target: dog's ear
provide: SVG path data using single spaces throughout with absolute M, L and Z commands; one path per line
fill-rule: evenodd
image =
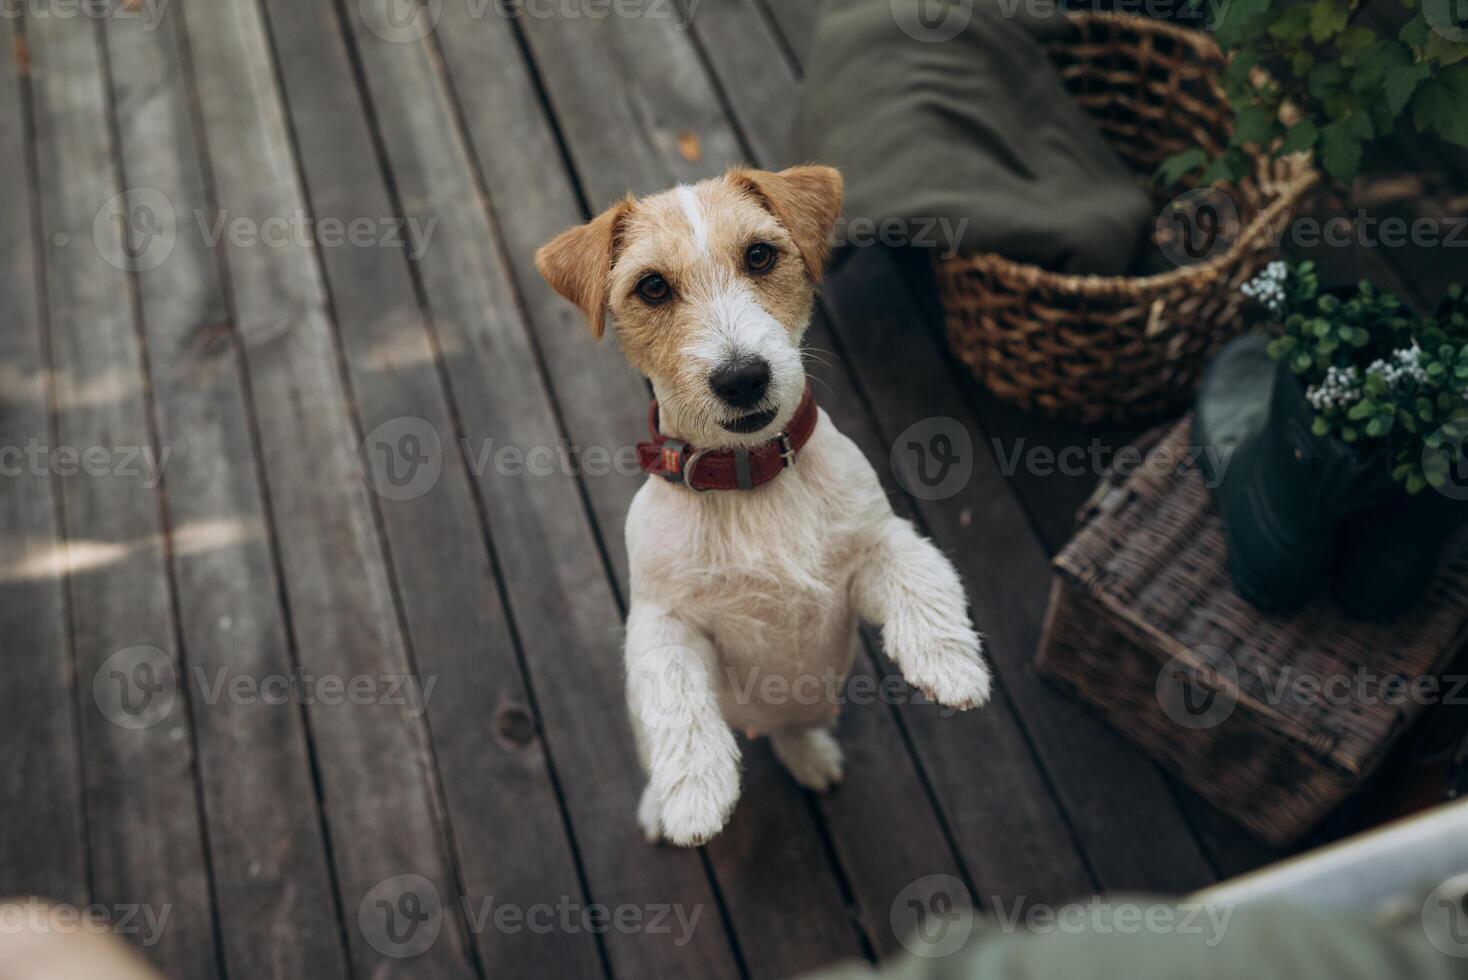
M 844 180 L 838 170 L 827 166 L 806 165 L 775 172 L 739 168 L 730 172 L 730 179 L 757 197 L 790 233 L 814 282 L 820 281 L 829 249 L 830 237 L 841 210 Z
M 563 232 L 536 252 L 535 263 L 541 274 L 556 292 L 577 305 L 586 316 L 594 336 L 599 339 L 603 335 L 608 307 L 608 278 L 619 242 L 622 222 L 632 207 L 634 201 L 629 195 L 587 223 Z

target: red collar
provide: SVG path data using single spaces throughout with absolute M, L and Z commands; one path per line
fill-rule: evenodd
M 646 472 L 686 486 L 696 491 L 750 489 L 773 480 L 788 466 L 794 465 L 797 454 L 809 440 L 818 422 L 818 411 L 808 382 L 802 400 L 788 426 L 771 441 L 757 448 L 719 449 L 698 449 L 683 441 L 666 436 L 659 431 L 658 403 L 654 400 L 649 415 L 649 427 L 653 441 L 639 443 L 637 447 L 640 467 Z

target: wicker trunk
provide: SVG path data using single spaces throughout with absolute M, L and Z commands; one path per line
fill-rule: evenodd
M 1123 483 L 1104 484 L 1082 515 L 1083 528 L 1055 560 L 1057 573 L 1038 657 L 1038 670 L 1100 711 L 1110 723 L 1217 806 L 1270 844 L 1295 842 L 1358 787 L 1405 728 L 1428 706 L 1468 695 L 1436 677 L 1468 638 L 1468 535 L 1451 540 L 1429 594 L 1420 606 L 1391 627 L 1350 621 L 1324 596 L 1288 619 L 1260 614 L 1231 590 L 1225 566 L 1227 540 L 1191 445 L 1191 421 L 1186 419 L 1152 447 L 1145 465 Z

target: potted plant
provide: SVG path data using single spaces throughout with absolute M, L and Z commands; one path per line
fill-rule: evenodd
M 1200 419 L 1217 418 L 1216 403 L 1243 389 L 1236 380 L 1248 371 L 1270 373 L 1266 401 L 1217 476 L 1216 493 L 1229 533 L 1229 571 L 1240 593 L 1260 607 L 1283 614 L 1299 607 L 1329 579 L 1341 604 L 1360 618 L 1389 621 L 1409 608 L 1426 591 L 1445 537 L 1468 517 L 1468 459 L 1468 303 L 1460 286 L 1452 289 L 1434 318 L 1415 318 L 1396 297 L 1365 282 L 1345 287 L 1323 288 L 1314 264 L 1275 262 L 1243 289 L 1262 309 L 1273 339 L 1247 341 L 1221 355 L 1200 398 Z

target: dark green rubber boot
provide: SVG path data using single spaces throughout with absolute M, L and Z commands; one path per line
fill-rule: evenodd
M 1236 589 L 1248 602 L 1269 613 L 1288 614 L 1303 606 L 1327 583 L 1335 550 L 1337 524 L 1344 515 L 1379 502 L 1395 490 L 1384 452 L 1362 461 L 1351 447 L 1336 439 L 1317 437 L 1310 431 L 1314 413 L 1293 373 L 1267 356 L 1264 337 L 1249 336 L 1230 344 L 1212 365 L 1200 391 L 1195 428 L 1210 483 L 1227 528 L 1229 572 Z
M 1407 612 L 1426 594 L 1447 539 L 1468 520 L 1468 501 L 1428 489 L 1417 495 L 1398 494 L 1344 521 L 1340 530 L 1338 557 L 1333 571 L 1332 588 L 1337 601 L 1352 617 L 1375 622 L 1392 622 Z

